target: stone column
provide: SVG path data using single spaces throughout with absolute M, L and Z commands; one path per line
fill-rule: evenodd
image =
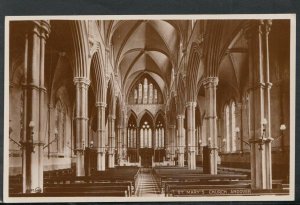
M 174 161 L 175 153 L 175 142 L 176 126 L 174 125 L 169 125 L 169 144 L 168 142 L 169 146 L 170 156 L 171 161 Z
M 22 164 L 23 168 L 23 192 L 32 193 L 43 192 L 43 157 L 44 153 L 43 150 L 46 133 L 46 123 L 45 119 L 47 119 L 46 113 L 44 108 L 46 107 L 44 96 L 45 96 L 46 90 L 44 83 L 44 67 L 45 43 L 50 31 L 50 26 L 49 21 L 33 21 L 27 22 L 28 30 L 25 40 L 25 52 L 24 73 L 25 77 L 24 82 L 24 119 L 23 138 L 21 142 L 23 150 Z
M 74 82 L 76 89 L 76 112 L 75 118 L 76 126 L 76 149 L 75 147 L 76 153 L 76 175 L 79 176 L 84 176 L 85 174 L 84 163 L 84 152 L 86 144 L 86 139 L 88 139 L 88 88 L 90 83 L 89 79 L 82 77 L 74 77 Z
M 178 133 L 178 149 L 179 147 L 178 154 L 178 166 L 180 167 L 184 167 L 184 145 L 185 147 L 184 130 L 183 128 L 184 124 L 184 120 L 185 116 L 183 115 L 177 115 Z
M 195 148 L 196 144 L 195 139 L 195 112 L 196 102 L 188 102 L 187 105 L 187 129 L 188 147 L 188 169 L 196 169 L 196 157 Z
M 122 153 L 123 151 L 122 155 L 124 152 L 124 159 L 122 160 L 127 161 L 127 156 L 128 140 L 128 134 L 126 125 L 127 119 L 127 117 L 126 114 L 123 119 L 124 120 L 123 123 L 124 126 L 123 127 L 122 134 L 123 142 Z M 122 112 L 125 114 L 125 110 Z
M 242 102 L 237 102 L 236 105 L 235 115 L 236 119 L 236 127 L 240 128 L 239 129 L 237 132 L 235 128 L 236 142 L 236 147 L 238 151 L 239 149 L 240 153 L 242 153 L 243 147 L 243 140 L 242 142 L 243 134 L 243 124 L 242 120 L 243 114 L 243 106 Z
M 122 141 L 122 137 L 123 127 L 120 125 L 118 125 L 117 130 L 117 150 L 119 162 L 119 164 L 122 156 L 122 143 L 123 145 Z
M 126 127 L 123 127 L 122 134 L 123 139 L 122 152 L 123 160 L 125 160 L 126 162 L 127 156 L 126 158 L 127 154 L 127 150 L 128 144 L 127 145 L 128 141 L 127 136 L 127 131 Z
M 271 144 L 272 140 L 270 126 L 271 122 L 270 109 L 270 90 L 272 85 L 269 80 L 269 61 L 268 40 L 268 36 L 270 29 L 271 21 L 267 20 L 259 20 L 248 30 L 247 34 L 249 46 L 249 66 L 250 90 L 249 94 L 250 106 L 250 134 L 251 154 L 251 170 L 252 188 L 257 189 L 272 189 L 272 165 Z
M 115 164 L 115 131 L 115 116 L 111 115 L 109 115 L 108 118 L 108 145 L 109 149 L 108 154 L 109 155 L 108 160 L 109 160 L 108 165 L 109 168 L 114 168 Z
M 206 117 L 205 115 L 207 126 L 207 136 L 210 140 L 208 141 L 208 145 L 210 149 L 210 174 L 217 174 L 217 162 L 218 154 L 217 133 L 217 121 L 216 100 L 216 90 L 218 82 L 218 78 L 216 77 L 207 77 L 204 82 L 206 103 Z
M 105 169 L 105 136 L 106 138 L 105 131 L 105 113 L 106 103 L 101 102 L 96 104 L 97 110 L 97 135 L 98 139 L 97 152 L 97 170 L 100 171 L 104 171 Z

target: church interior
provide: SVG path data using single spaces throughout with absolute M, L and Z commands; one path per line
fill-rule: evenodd
M 163 197 L 217 195 L 283 195 L 289 193 L 290 177 L 290 20 L 278 19 L 180 20 L 62 20 L 47 20 L 9 21 L 9 135 L 8 159 L 9 168 L 8 193 L 10 197 L 39 196 L 55 197 L 60 196 L 120 196 L 124 197 L 157 196 Z

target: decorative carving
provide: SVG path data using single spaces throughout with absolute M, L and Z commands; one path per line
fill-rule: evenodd
M 90 80 L 86 78 L 82 77 L 74 77 L 73 81 L 75 85 L 84 86 L 84 85 L 88 87 L 90 84 Z
M 216 87 L 218 84 L 218 77 L 206 77 L 208 78 L 204 79 L 203 84 L 205 88 L 214 87 Z
M 132 110 L 138 117 L 142 111 L 143 112 L 145 109 L 148 110 L 154 117 L 159 110 L 164 110 L 165 108 L 164 104 L 153 104 L 149 105 L 141 104 L 136 104 L 134 105 L 128 105 L 127 108 L 128 110 Z

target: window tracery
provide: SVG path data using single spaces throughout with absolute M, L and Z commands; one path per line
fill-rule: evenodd
M 162 95 L 157 84 L 156 85 L 155 81 L 148 76 L 146 76 L 139 79 L 141 80 L 137 82 L 136 86 L 133 87 L 129 96 L 129 104 L 158 104 L 162 103 Z
M 225 117 L 224 123 L 225 131 L 225 135 L 224 139 L 226 147 L 225 151 L 228 152 L 235 152 L 237 151 L 236 144 L 237 144 L 236 141 L 236 116 L 235 111 L 236 113 L 236 107 L 235 102 L 230 103 L 230 107 L 227 103 L 224 108 L 224 119 Z
M 146 120 L 141 127 L 140 132 L 140 148 L 152 148 L 152 129 Z
M 57 152 L 61 154 L 65 153 L 64 152 L 65 140 L 66 135 L 65 137 L 66 116 L 66 111 L 61 101 L 59 101 L 61 100 L 57 101 L 55 108 L 56 113 L 55 122 L 55 134 L 54 132 L 56 139 L 56 146 L 52 146 L 52 152 Z

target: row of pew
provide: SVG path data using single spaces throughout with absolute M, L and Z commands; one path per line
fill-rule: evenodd
M 58 170 L 52 171 L 48 173 L 44 173 L 44 188 L 42 193 L 22 193 L 22 180 L 21 176 L 10 177 L 9 189 L 9 193 L 10 197 L 56 197 L 77 197 L 90 196 L 99 197 L 97 196 L 106 197 L 104 196 L 111 197 L 127 197 L 131 196 L 135 192 L 139 169 L 138 167 L 117 167 L 109 170 L 96 172 L 91 176 L 76 176 L 74 170 Z
M 153 168 L 153 174 L 157 181 L 158 186 L 160 187 L 161 193 L 168 197 L 169 196 L 195 196 L 238 195 L 249 195 L 272 194 L 289 194 L 288 184 L 284 184 L 282 180 L 273 180 L 273 186 L 272 190 L 255 190 L 251 189 L 251 184 L 250 175 L 246 172 L 239 170 L 219 169 L 217 175 L 203 174 L 203 171 L 201 167 L 198 167 L 194 170 L 190 170 L 185 167 L 180 167 L 171 166 L 167 167 L 157 167 Z

